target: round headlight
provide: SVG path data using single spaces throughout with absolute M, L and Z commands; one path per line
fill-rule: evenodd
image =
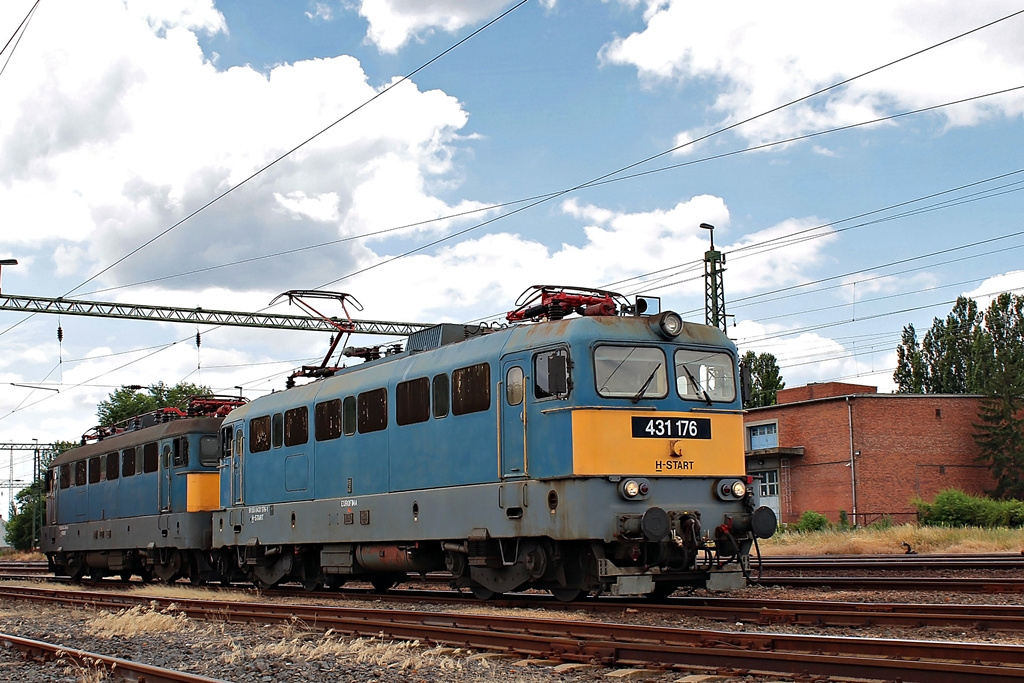
M 680 316 L 676 312 L 669 311 L 663 313 L 659 321 L 659 326 L 661 334 L 668 338 L 673 338 L 679 335 L 683 328 L 683 322 Z
M 737 498 L 742 498 L 745 494 L 747 489 L 745 484 L 741 481 L 734 481 L 731 487 L 731 491 L 733 495 Z
M 630 498 L 636 497 L 640 491 L 640 484 L 633 480 L 629 480 L 624 483 L 623 487 L 623 491 L 626 496 Z

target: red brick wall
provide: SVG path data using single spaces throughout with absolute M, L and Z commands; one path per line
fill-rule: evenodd
M 967 396 L 889 395 L 871 394 L 787 404 L 749 411 L 746 423 L 777 420 L 779 448 L 804 447 L 804 456 L 790 456 L 780 474 L 782 522 L 796 522 L 804 511 L 813 510 L 824 514 L 832 521 L 838 521 L 840 509 L 853 518 L 853 488 L 849 463 L 851 450 L 860 452 L 855 461 L 858 523 L 872 522 L 878 513 L 914 513 L 911 501 L 917 496 L 930 501 L 939 490 L 955 487 L 978 495 L 995 485 L 988 468 L 973 461 L 979 452 L 972 436 L 977 419 L 978 397 Z M 909 521 L 910 515 L 895 516 L 897 522 Z M 850 415 L 853 421 L 853 449 L 850 440 Z
M 871 386 L 835 382 L 828 382 L 826 383 L 810 384 L 798 387 L 783 389 L 778 391 L 776 397 L 777 403 L 780 404 L 857 394 L 877 394 L 877 386 Z

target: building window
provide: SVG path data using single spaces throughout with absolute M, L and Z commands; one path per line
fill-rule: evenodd
M 768 424 L 756 425 L 748 427 L 748 432 L 751 450 L 757 450 L 778 448 L 777 422 Z
M 778 470 L 761 471 L 759 474 L 761 478 L 759 494 L 762 498 L 779 496 L 779 474 Z

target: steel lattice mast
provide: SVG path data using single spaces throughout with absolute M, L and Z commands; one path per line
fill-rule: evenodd
M 201 308 L 188 308 L 91 301 L 75 299 L 36 297 L 0 294 L 0 310 L 34 313 L 56 314 L 123 319 L 201 324 L 269 329 L 279 329 L 327 332 L 337 332 L 337 325 L 326 319 L 308 316 L 215 310 Z M 357 334 L 404 336 L 435 326 L 431 324 L 385 321 L 333 319 L 347 328 L 351 323 L 351 332 Z

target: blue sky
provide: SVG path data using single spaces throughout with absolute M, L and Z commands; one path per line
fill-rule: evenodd
M 258 311 L 282 290 L 321 287 L 353 293 L 365 306 L 364 319 L 423 321 L 495 319 L 530 285 L 550 282 L 660 295 L 665 306 L 702 321 L 701 259 L 708 242 L 700 222 L 715 224 L 715 243 L 727 256 L 725 283 L 731 334 L 743 350 L 774 352 L 789 386 L 835 379 L 889 390 L 901 328 L 912 322 L 922 334 L 960 293 L 977 297 L 1023 287 L 1021 206 L 1024 91 L 994 92 L 1024 86 L 1024 14 L 982 27 L 1024 9 L 1012 2 L 717 3 L 623 0 L 469 1 L 349 0 L 342 2 L 145 2 L 41 0 L 23 35 L 14 33 L 35 0 L 12 0 L 0 6 L 0 37 L 21 36 L 0 55 L 0 257 L 20 260 L 2 271 L 4 293 Z M 328 341 L 315 335 L 45 316 L 0 312 L 0 443 L 76 438 L 95 423 L 95 405 L 122 384 L 191 381 L 252 396 L 281 387 L 291 368 L 321 358 Z M 493 206 L 572 188 L 657 155 L 629 172 L 658 171 L 561 195 L 517 213 Z M 324 134 L 135 253 L 137 248 L 343 116 Z M 511 8 L 512 12 L 349 116 L 353 110 Z M 849 78 L 849 84 L 764 114 Z M 862 125 L 926 107 L 932 111 Z

